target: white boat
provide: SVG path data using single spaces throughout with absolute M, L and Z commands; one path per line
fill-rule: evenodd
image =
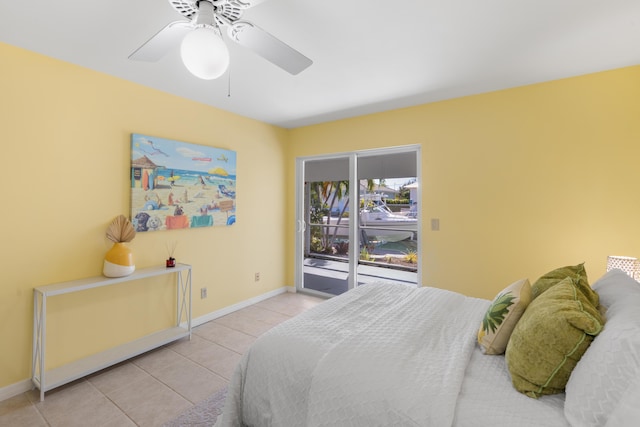
M 367 207 L 360 210 L 360 230 L 364 232 L 368 239 L 375 240 L 393 242 L 404 240 L 415 237 L 417 230 L 417 218 L 413 218 L 393 213 L 384 202 L 372 203 Z M 323 217 L 324 224 L 335 225 L 335 227 L 326 227 L 327 232 L 330 236 L 335 235 L 341 237 L 347 237 L 349 229 L 349 218 L 327 217 Z

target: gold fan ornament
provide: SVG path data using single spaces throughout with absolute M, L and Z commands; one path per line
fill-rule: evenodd
M 120 215 L 112 221 L 107 230 L 106 235 L 108 239 L 115 243 L 105 256 L 103 270 L 103 274 L 107 277 L 122 277 L 132 274 L 135 270 L 135 266 L 132 251 L 126 244 L 135 238 L 136 232 L 131 222 L 124 215 Z

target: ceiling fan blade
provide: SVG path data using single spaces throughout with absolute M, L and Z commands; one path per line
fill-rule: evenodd
M 291 74 L 296 75 L 311 65 L 313 61 L 267 32 L 251 23 L 244 21 L 237 21 L 228 27 L 228 33 L 231 39 L 241 45 L 250 49 L 264 58 Z
M 176 46 L 193 27 L 191 21 L 176 21 L 169 24 L 152 37 L 129 56 L 128 58 L 133 60 L 146 61 L 152 62 L 157 61 L 165 55 L 172 47 Z
M 230 0 L 229 3 L 232 3 L 244 9 L 250 8 L 258 4 L 262 3 L 267 0 Z

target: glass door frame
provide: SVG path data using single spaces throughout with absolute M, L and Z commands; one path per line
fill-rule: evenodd
M 295 183 L 295 211 L 296 215 L 295 228 L 295 271 L 294 278 L 296 291 L 324 296 L 334 296 L 329 294 L 304 287 L 304 258 L 305 240 L 309 231 L 307 224 L 309 219 L 305 217 L 306 213 L 305 163 L 311 161 L 334 159 L 349 157 L 349 200 L 353 201 L 353 206 L 359 206 L 358 157 L 390 154 L 413 151 L 416 155 L 416 179 L 420 186 L 421 176 L 421 154 L 419 145 L 409 145 L 351 152 L 301 157 L 296 158 Z M 358 250 L 350 250 L 348 255 L 349 263 L 348 290 L 357 287 L 359 258 L 360 254 Z M 351 247 L 360 248 L 359 218 L 357 214 L 350 215 L 349 228 L 349 241 Z M 421 208 L 422 204 L 421 195 L 422 191 L 418 190 L 417 195 L 417 218 L 418 222 L 417 229 L 417 243 L 418 255 L 422 254 Z M 417 258 L 417 285 L 421 287 L 422 279 L 422 255 Z

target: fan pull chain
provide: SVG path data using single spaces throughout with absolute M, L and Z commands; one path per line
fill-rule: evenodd
M 229 66 L 228 77 L 228 98 L 232 97 L 231 96 L 231 66 Z

